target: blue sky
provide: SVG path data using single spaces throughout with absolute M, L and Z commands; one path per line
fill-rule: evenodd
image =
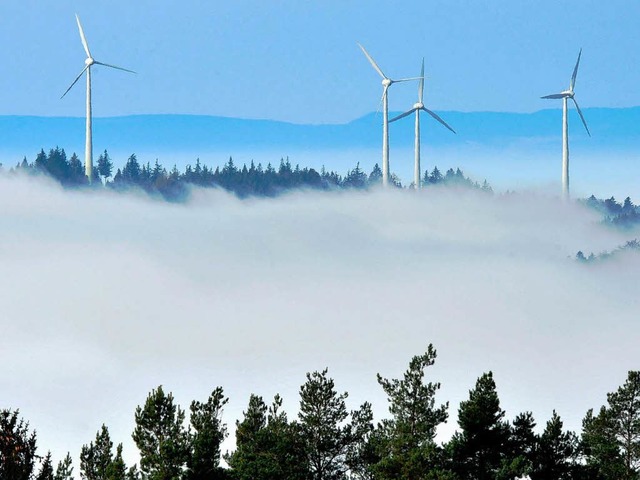
M 80 84 L 63 100 L 58 99 L 83 66 L 84 57 L 73 15 L 80 14 L 95 58 L 139 71 L 137 76 L 115 71 L 94 71 L 94 115 L 106 116 L 148 113 L 185 113 L 273 119 L 304 123 L 335 123 L 349 121 L 376 109 L 381 91 L 379 79 L 355 44 L 360 41 L 390 77 L 417 75 L 422 55 L 426 64 L 426 101 L 430 107 L 441 110 L 526 112 L 558 106 L 537 97 L 566 88 L 579 47 L 585 49 L 576 89 L 582 107 L 624 107 L 640 105 L 640 28 L 640 2 L 628 0 L 594 1 L 463 1 L 281 0 L 191 1 L 147 0 L 73 1 L 3 0 L 0 4 L 0 17 L 5 20 L 0 31 L 0 55 L 3 67 L 0 77 L 0 114 L 83 116 L 84 87 Z M 400 111 L 414 102 L 414 85 L 394 85 L 390 95 L 391 108 Z

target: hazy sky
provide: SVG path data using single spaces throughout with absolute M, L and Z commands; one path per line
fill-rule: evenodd
M 541 426 L 556 408 L 571 429 L 578 429 L 586 410 L 606 402 L 606 394 L 624 383 L 628 369 L 638 369 L 640 256 L 631 254 L 591 268 L 572 261 L 575 252 L 612 250 L 640 232 L 607 230 L 592 211 L 537 194 L 503 197 L 434 189 L 417 194 L 411 191 L 326 193 L 295 193 L 278 198 L 241 201 L 217 190 L 198 191 L 187 205 L 173 205 L 128 195 L 65 192 L 51 184 L 0 175 L 0 290 L 2 310 L 0 317 L 0 408 L 18 408 L 37 430 L 42 448 L 51 448 L 57 461 L 69 450 L 77 461 L 81 445 L 90 441 L 104 421 L 116 442 L 124 442 L 127 460 L 137 459 L 131 436 L 135 406 L 143 403 L 149 391 L 162 383 L 186 409 L 192 399 L 204 400 L 220 384 L 231 398 L 223 419 L 232 427 L 253 392 L 268 398 L 280 392 L 291 415 L 297 414 L 299 388 L 307 371 L 329 367 L 338 389 L 350 391 L 349 408 L 372 400 L 377 420 L 386 414 L 386 400 L 375 380 L 376 372 L 391 378 L 401 375 L 413 355 L 422 353 L 431 341 L 440 353 L 427 378 L 443 382 L 439 401 L 451 401 L 451 422 L 440 432 L 446 437 L 456 427 L 455 412 L 480 374 L 493 369 L 502 403 L 509 417 L 530 409 Z
M 137 0 L 81 1 L 3 0 L 0 4 L 0 17 L 5 20 L 0 31 L 0 114 L 60 115 L 83 116 L 84 88 L 81 83 L 65 100 L 58 99 L 83 66 L 84 57 L 73 14 L 80 13 L 92 52 L 96 59 L 139 71 L 137 76 L 115 71 L 94 70 L 94 115 L 107 116 L 142 113 L 181 113 L 276 119 L 297 122 L 346 122 L 376 109 L 381 92 L 380 80 L 355 44 L 363 43 L 390 77 L 416 76 L 423 55 L 426 63 L 426 100 L 432 108 L 450 110 L 532 111 L 555 106 L 538 98 L 566 87 L 580 46 L 585 50 L 576 89 L 583 107 L 626 107 L 640 104 L 640 53 L 636 47 L 640 42 L 640 3 L 634 0 L 544 0 L 528 1 L 412 0 L 394 1 L 362 0 L 240 0 L 229 2 L 202 0 Z M 395 85 L 391 92 L 391 109 L 402 110 L 415 101 L 415 86 Z

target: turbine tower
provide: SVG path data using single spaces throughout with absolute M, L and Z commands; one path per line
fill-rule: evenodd
M 134 71 L 97 61 L 91 55 L 85 35 L 78 15 L 76 13 L 76 19 L 83 47 L 87 56 L 85 60 L 85 66 L 83 69 L 64 93 L 61 98 L 65 96 L 78 81 L 86 71 L 87 88 L 86 97 L 86 133 L 85 156 L 85 172 L 90 184 L 93 180 L 92 145 L 92 115 L 91 92 L 91 67 L 94 65 L 101 65 L 107 67 L 132 73 L 136 73 Z
M 412 109 L 396 117 L 389 121 L 391 123 L 407 116 L 415 112 L 415 151 L 414 174 L 414 189 L 421 189 L 421 176 L 420 153 L 420 111 L 424 111 L 434 118 L 448 129 L 455 134 L 456 132 L 441 118 L 435 113 L 424 106 L 423 102 L 424 80 L 424 60 L 423 58 L 422 63 L 419 86 L 418 87 L 418 102 L 413 105 Z
M 541 97 L 543 99 L 563 99 L 563 135 L 562 139 L 563 143 L 562 182 L 562 192 L 564 200 L 569 198 L 569 156 L 568 133 L 568 99 L 571 99 L 574 103 L 577 111 L 589 136 L 591 136 L 587 124 L 575 98 L 574 90 L 582 49 L 580 49 L 576 64 L 574 68 L 570 83 L 569 89 L 561 92 L 557 94 L 553 94 Z
M 413 78 L 408 78 L 397 80 L 393 80 L 385 75 L 375 61 L 361 44 L 358 43 L 358 45 L 373 67 L 382 78 L 383 92 L 382 96 L 383 110 L 383 143 L 382 162 L 383 186 L 388 188 L 389 180 L 389 154 L 388 115 L 388 88 L 394 83 L 410 81 L 419 79 L 419 77 Z

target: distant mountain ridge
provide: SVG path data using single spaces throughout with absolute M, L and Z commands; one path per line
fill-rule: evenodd
M 96 153 L 106 148 L 111 151 L 143 152 L 147 150 L 192 153 L 218 151 L 276 150 L 281 151 L 378 148 L 381 142 L 381 115 L 372 113 L 344 124 L 307 125 L 268 120 L 242 119 L 214 116 L 167 114 L 157 114 L 94 118 L 94 146 Z M 548 109 L 530 113 L 471 112 L 443 111 L 438 112 L 459 134 L 454 135 L 424 115 L 422 137 L 423 143 L 436 147 L 463 144 L 493 146 L 524 141 L 556 145 L 561 135 L 561 109 Z M 31 159 L 41 148 L 47 149 L 57 145 L 81 153 L 84 149 L 84 117 L 0 116 L 0 162 L 8 163 L 8 156 L 25 155 Z M 570 111 L 570 128 L 572 145 L 579 145 L 587 141 L 592 148 L 610 147 L 623 148 L 640 146 L 640 107 L 625 108 L 586 108 L 584 113 L 593 136 L 589 140 L 574 109 Z M 391 147 L 412 147 L 414 138 L 412 118 L 408 118 L 390 125 Z

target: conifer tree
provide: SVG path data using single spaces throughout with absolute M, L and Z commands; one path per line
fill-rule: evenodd
M 228 400 L 225 396 L 221 387 L 217 387 L 211 394 L 206 403 L 193 401 L 190 407 L 191 412 L 190 421 L 193 432 L 189 434 L 190 453 L 187 465 L 187 480 L 212 480 L 223 477 L 224 472 L 220 465 L 220 447 L 227 434 L 226 425 L 222 423 L 223 406 L 227 404 Z
M 310 477 L 306 462 L 305 442 L 302 436 L 300 426 L 294 422 L 289 422 L 285 413 L 280 411 L 282 404 L 281 396 L 276 395 L 272 404 L 268 409 L 261 396 L 251 395 L 247 409 L 244 413 L 244 420 L 236 422 L 236 451 L 226 455 L 225 459 L 232 469 L 234 478 L 241 480 L 306 480 Z
M 12 411 L 5 409 L 0 411 L 0 479 L 23 480 L 31 480 L 34 469 L 36 457 L 36 432 L 29 432 L 29 425 L 23 419 L 19 418 L 19 410 Z
M 570 480 L 577 477 L 577 471 L 580 467 L 576 462 L 578 453 L 577 444 L 577 438 L 573 432 L 567 432 L 563 431 L 563 423 L 559 416 L 554 409 L 551 419 L 547 422 L 544 432 L 540 435 L 538 449 L 535 455 L 534 467 L 530 474 L 531 480 Z
M 345 479 L 349 469 L 347 461 L 350 450 L 354 444 L 362 441 L 361 434 L 368 429 L 347 420 L 350 415 L 347 410 L 345 401 L 348 396 L 347 392 L 340 394 L 336 391 L 333 379 L 327 377 L 328 369 L 319 372 L 307 373 L 307 381 L 300 387 L 300 405 L 299 418 L 302 435 L 306 442 L 307 463 L 313 480 L 330 480 Z M 370 409 L 370 405 L 364 404 L 358 414 L 351 413 L 352 418 L 366 419 L 370 416 L 365 412 Z
M 112 443 L 107 427 L 103 424 L 101 428 L 96 434 L 95 443 L 93 441 L 82 447 L 80 457 L 80 472 L 82 480 L 107 480 L 109 470 L 113 461 Z
M 135 414 L 135 421 L 136 425 L 132 437 L 140 452 L 140 467 L 145 480 L 178 480 L 182 475 L 189 451 L 187 433 L 183 426 L 185 415 L 184 411 L 174 403 L 173 395 L 164 393 L 161 385 L 150 393 L 143 407 L 137 406 Z
M 377 162 L 373 168 L 369 175 L 368 180 L 369 185 L 381 185 L 382 179 L 382 172 L 380 167 Z
M 72 459 L 69 453 L 67 453 L 66 457 L 58 463 L 54 477 L 54 480 L 73 480 L 73 472 Z
M 610 410 L 614 425 L 615 437 L 623 459 L 626 471 L 622 479 L 634 479 L 640 477 L 640 371 L 629 371 L 627 379 L 623 385 L 616 391 L 607 395 Z
M 54 474 L 51 456 L 51 452 L 49 451 L 46 456 L 42 459 L 42 463 L 39 471 L 34 480 L 54 480 Z
M 112 174 L 113 168 L 113 164 L 109 155 L 106 148 L 103 153 L 99 156 L 98 161 L 97 168 L 99 175 L 107 180 Z
M 501 408 L 492 372 L 488 372 L 479 377 L 473 390 L 469 391 L 469 399 L 460 403 L 458 414 L 458 421 L 461 431 L 456 433 L 451 440 L 450 448 L 453 458 L 452 468 L 461 479 L 476 480 L 493 480 L 503 465 L 504 455 L 509 437 L 509 427 L 504 418 L 505 413 Z
M 440 387 L 439 383 L 425 382 L 425 370 L 434 364 L 437 355 L 434 346 L 429 344 L 425 353 L 412 358 L 407 369 L 402 378 L 389 380 L 377 375 L 378 382 L 388 396 L 390 419 L 384 421 L 379 425 L 376 440 L 378 452 L 378 461 L 373 465 L 373 469 L 381 478 L 414 479 L 422 478 L 429 470 L 437 469 L 440 463 L 439 450 L 434 441 L 437 427 L 448 419 L 448 403 L 436 406 L 435 396 Z
M 627 471 L 616 437 L 615 421 L 610 410 L 603 406 L 597 415 L 593 414 L 593 409 L 589 410 L 582 422 L 582 433 L 580 441 L 580 448 L 585 461 L 588 476 L 595 479 L 604 480 L 615 480 L 625 478 Z

